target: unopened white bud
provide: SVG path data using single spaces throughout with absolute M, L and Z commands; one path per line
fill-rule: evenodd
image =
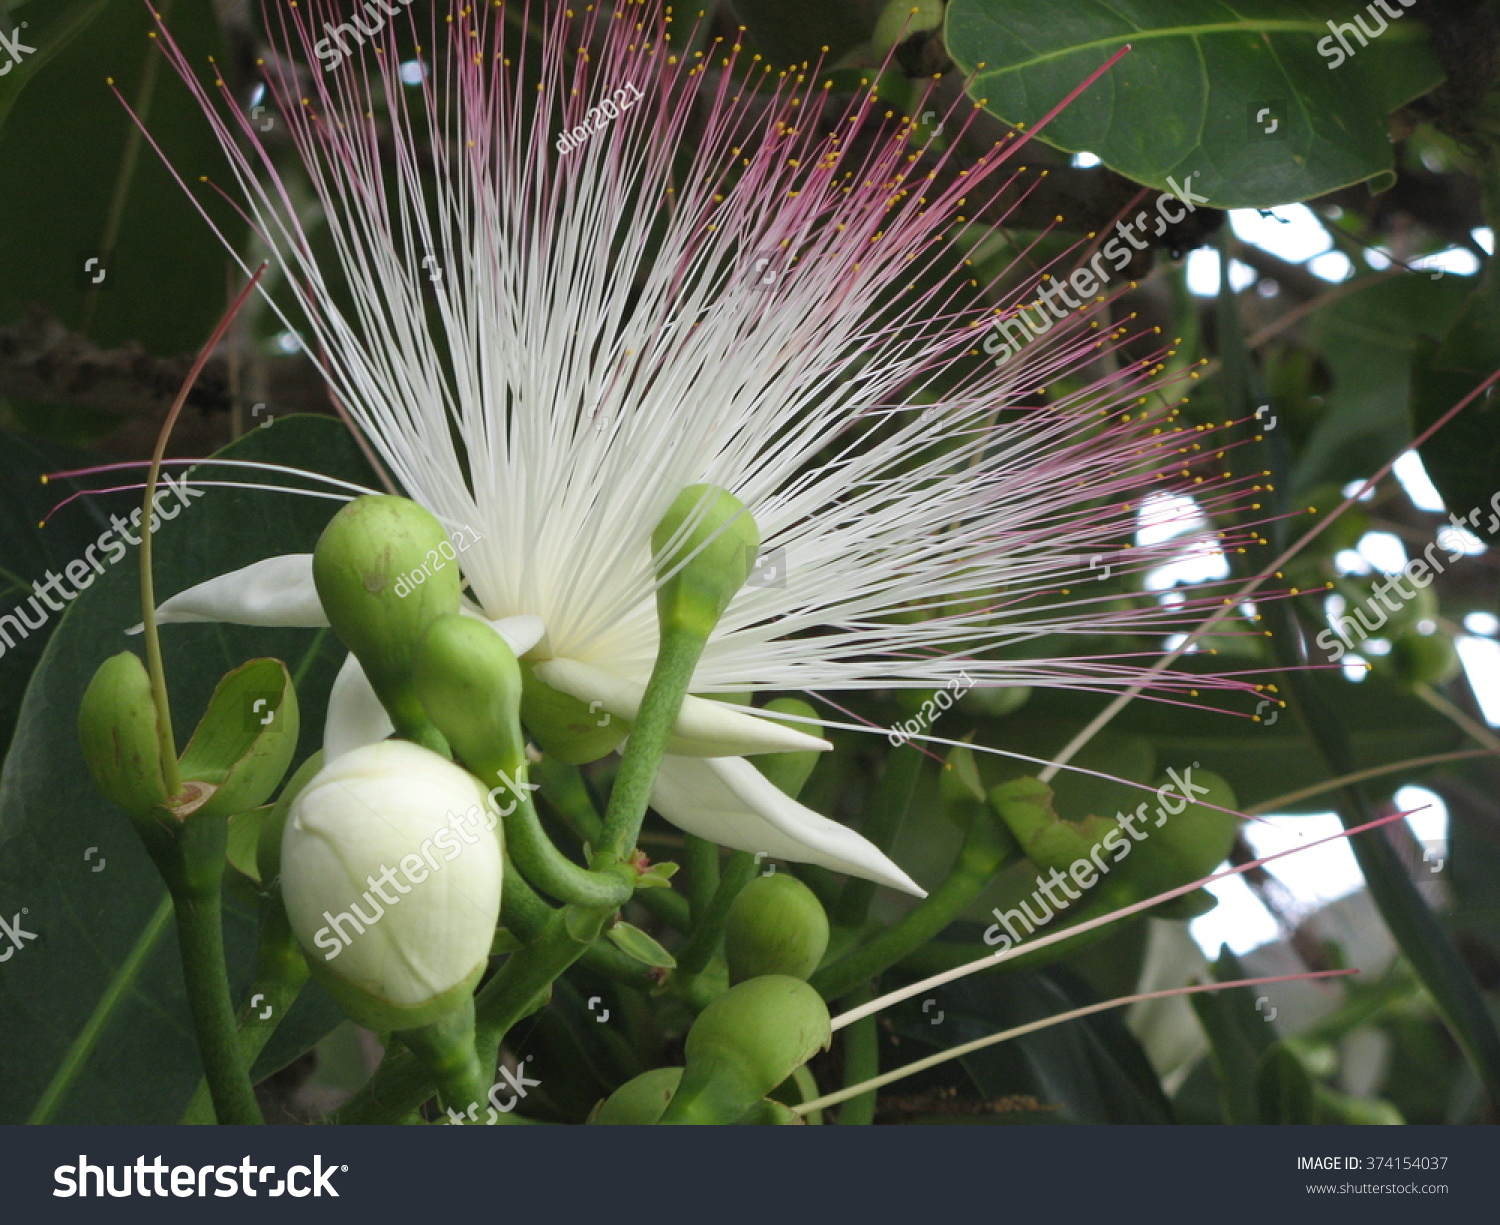
M 484 970 L 499 916 L 502 873 L 501 830 L 481 782 L 431 750 L 395 739 L 349 751 L 319 773 L 299 795 L 290 810 L 282 845 L 282 890 L 291 924 L 317 977 L 357 1022 L 378 1030 L 411 1029 L 431 1023 L 464 999 Z

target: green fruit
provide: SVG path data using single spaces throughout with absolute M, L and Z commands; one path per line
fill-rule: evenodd
M 686 1065 L 680 1085 L 660 1120 L 664 1124 L 730 1124 L 739 1119 L 832 1040 L 828 1008 L 816 991 L 798 978 L 774 974 L 740 983 L 708 1005 L 689 1031 L 685 1045 Z
M 782 874 L 755 878 L 746 885 L 729 911 L 725 932 L 725 951 L 732 984 L 767 975 L 784 975 L 806 980 L 819 965 L 827 947 L 831 928 L 821 903 L 808 887 L 795 877 Z
M 1405 684 L 1414 686 L 1420 684 L 1436 685 L 1445 683 L 1458 675 L 1461 665 L 1455 646 L 1449 636 L 1437 633 L 1428 635 L 1413 632 L 1399 634 L 1394 640 L 1387 661 L 1398 678 Z

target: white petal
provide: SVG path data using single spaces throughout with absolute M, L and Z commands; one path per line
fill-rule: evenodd
M 877 882 L 923 898 L 927 894 L 894 863 L 859 833 L 819 814 L 784 794 L 749 763 L 739 757 L 689 758 L 668 756 L 663 760 L 653 788 L 652 804 L 663 817 L 683 830 L 732 849 L 762 853 L 793 862 L 809 863 Z
M 157 623 L 192 622 L 224 622 L 247 625 L 285 627 L 324 627 L 330 625 L 318 598 L 312 574 L 312 553 L 274 556 L 195 585 L 163 602 L 157 609 Z
M 545 625 L 541 618 L 533 615 L 517 615 L 494 621 L 481 617 L 504 638 L 516 657 L 523 656 L 541 640 L 545 633 Z
M 688 696 L 683 703 L 668 752 L 680 756 L 728 757 L 770 752 L 831 750 L 831 743 L 727 703 Z M 545 683 L 584 702 L 597 702 L 605 712 L 627 721 L 635 719 L 646 685 L 576 660 L 557 658 L 536 665 L 535 672 Z
M 394 732 L 394 727 L 386 711 L 369 682 L 357 658 L 351 653 L 347 657 L 331 688 L 326 714 L 323 749 L 325 766 L 351 750 L 384 740 Z

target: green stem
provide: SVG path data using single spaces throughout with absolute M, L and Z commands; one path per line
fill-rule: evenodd
M 476 1023 L 475 1044 L 481 1067 L 497 1067 L 499 1049 L 512 1025 L 544 1004 L 553 981 L 583 955 L 592 938 L 580 940 L 590 926 L 602 927 L 613 911 L 579 912 L 575 907 L 570 924 L 567 909 L 552 911 L 530 946 L 511 955 L 502 968 L 475 997 Z M 328 1121 L 340 1123 L 386 1123 L 403 1118 L 430 1096 L 434 1080 L 416 1059 L 391 1051 L 369 1083 Z
M 717 844 L 691 834 L 686 837 L 685 848 L 688 894 L 691 918 L 695 925 L 701 923 L 719 885 L 719 849 Z
M 827 1000 L 839 999 L 932 940 L 967 909 L 1003 866 L 1014 847 L 1014 840 L 997 828 L 988 814 L 975 816 L 954 867 L 940 887 L 893 926 L 838 961 L 816 972 L 809 981 Z
M 488 1103 L 488 1093 L 494 1079 L 484 1073 L 485 1064 L 476 1050 L 474 997 L 469 996 L 454 1011 L 433 1024 L 396 1035 L 412 1050 L 436 1083 L 441 1105 L 461 1115 Z
M 261 896 L 261 923 L 256 977 L 236 1020 L 240 1058 L 246 1069 L 253 1069 L 255 1061 L 299 996 L 309 976 L 306 960 L 291 931 L 278 885 Z M 206 1080 L 200 1083 L 181 1120 L 182 1124 L 202 1124 L 213 1122 L 212 1101 Z
M 530 769 L 542 786 L 541 794 L 561 821 L 569 827 L 580 842 L 595 846 L 599 845 L 603 827 L 592 797 L 578 767 L 559 762 L 550 756 L 544 756 L 542 761 Z
M 677 968 L 673 977 L 684 981 L 702 972 L 719 947 L 730 908 L 744 887 L 756 875 L 756 861 L 749 852 L 738 851 L 732 853 L 726 862 L 721 879 L 701 919 L 695 917 L 692 933 L 676 954 Z
M 707 638 L 684 628 L 663 627 L 657 658 L 644 693 L 611 792 L 595 864 L 596 869 L 627 861 L 633 853 L 649 802 L 651 790 Z
M 529 794 L 521 790 L 520 797 L 511 801 L 511 811 L 504 816 L 507 857 L 513 857 L 518 870 L 535 886 L 558 900 L 586 906 L 616 909 L 629 899 L 634 890 L 632 881 L 625 872 L 596 872 L 575 864 L 560 852 L 543 829 Z M 526 781 L 522 770 L 518 783 Z
M 513 955 L 475 998 L 478 1015 L 477 1042 L 482 1055 L 497 1054 L 500 1046 L 513 1024 L 545 1004 L 553 981 L 579 959 L 613 912 L 612 908 L 591 911 L 570 907 L 554 911 L 534 942 Z
M 845 1087 L 860 1084 L 878 1075 L 878 1035 L 876 1017 L 872 1014 L 853 1023 L 843 1031 L 844 1062 L 843 1077 Z M 868 1125 L 873 1124 L 878 1094 L 872 1090 L 848 1101 L 839 1108 L 837 1119 L 838 1125 Z M 854 989 L 841 1002 L 841 1011 L 869 1002 L 872 992 L 868 983 Z
M 224 951 L 221 912 L 222 878 L 228 827 L 227 818 L 187 819 L 173 842 L 172 852 L 180 861 L 174 870 L 163 874 L 172 893 L 187 997 L 210 1095 L 219 1124 L 257 1124 L 263 1121 L 245 1063 L 241 1055 Z
M 685 897 L 669 889 L 654 888 L 638 891 L 632 900 L 647 910 L 654 916 L 679 931 L 685 932 L 691 930 L 692 924 L 689 902 Z
M 506 858 L 502 896 L 502 923 L 528 946 L 540 937 L 555 910 L 537 894 Z M 632 959 L 608 942 L 596 942 L 586 947 L 579 963 L 620 983 L 644 992 L 654 990 L 660 983 L 651 968 Z
M 922 767 L 923 755 L 911 746 L 902 746 L 891 753 L 875 792 L 875 799 L 860 832 L 881 851 L 889 852 L 908 811 Z M 830 919 L 835 925 L 857 927 L 864 922 L 877 887 L 873 881 L 850 877 L 832 908 Z

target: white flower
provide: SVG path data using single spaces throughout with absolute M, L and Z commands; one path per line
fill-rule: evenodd
M 1161 636 L 1186 627 L 1212 597 L 1133 605 L 1091 582 L 1101 573 L 1143 571 L 1185 543 L 1133 548 L 1136 506 L 1153 489 L 1190 488 L 1216 510 L 1231 508 L 1249 487 L 1197 466 L 1203 439 L 1152 400 L 1155 361 L 1130 361 L 1058 401 L 1015 407 L 1020 393 L 1115 352 L 1094 305 L 1001 369 L 982 357 L 977 343 L 1000 310 L 967 281 L 954 284 L 948 233 L 998 192 L 1005 155 L 993 154 L 944 185 L 917 159 L 909 136 L 869 94 L 833 115 L 817 80 L 785 75 L 772 96 L 705 74 L 739 58 L 739 47 L 679 63 L 651 4 L 567 16 L 557 6 L 543 24 L 540 84 L 521 76 L 522 49 L 490 6 L 456 7 L 419 87 L 403 85 L 394 25 L 334 72 L 298 70 L 289 52 L 268 66 L 269 84 L 307 169 L 339 264 L 322 267 L 254 127 L 239 109 L 219 107 L 168 37 L 166 50 L 212 116 L 257 231 L 303 296 L 310 353 L 405 492 L 471 541 L 458 557 L 477 614 L 495 623 L 546 682 L 616 717 L 631 718 L 658 646 L 650 533 L 682 488 L 701 482 L 728 488 L 750 508 L 777 571 L 753 578 L 728 607 L 693 676 L 696 694 L 939 687 L 965 673 L 981 685 L 1061 686 L 1115 692 L 1135 682 Z M 755 780 L 740 754 L 830 746 L 743 708 L 690 698 L 652 798 L 664 818 L 732 847 L 819 863 L 920 894 L 911 880 L 868 842 Z M 288 624 L 305 624 L 314 600 L 309 562 L 276 558 L 173 597 L 162 614 L 264 622 L 267 603 L 282 602 Z M 330 753 L 384 733 L 356 668 L 345 668 L 330 709 Z M 574 151 L 557 153 L 557 133 L 632 84 L 643 97 Z M 1151 635 L 1138 654 L 1057 654 L 1058 642 L 1133 631 Z M 1241 680 L 1165 673 L 1156 689 L 1250 687 Z M 1046 657 L 1022 654 L 1046 637 Z
M 310 963 L 357 1018 L 378 1028 L 415 1028 L 472 987 L 485 966 L 499 917 L 502 871 L 500 831 L 483 786 L 472 775 L 428 749 L 392 739 L 351 750 L 320 770 L 293 802 L 283 836 L 281 883 L 288 916 Z

